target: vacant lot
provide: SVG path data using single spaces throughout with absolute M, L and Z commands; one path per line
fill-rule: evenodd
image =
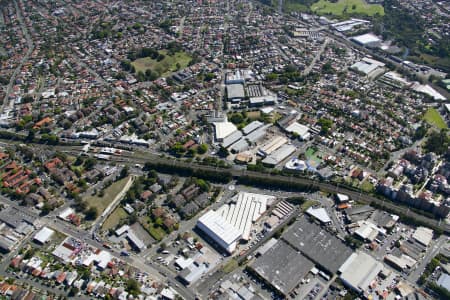
M 349 15 L 354 14 L 362 14 L 370 16 L 373 16 L 377 14 L 384 15 L 384 9 L 382 5 L 376 4 L 368 4 L 363 0 L 340 0 L 335 3 L 330 2 L 327 0 L 321 0 L 311 6 L 311 10 L 319 14 L 329 14 L 337 16 Z
M 120 207 L 118 207 L 111 213 L 105 221 L 102 226 L 102 231 L 107 231 L 110 229 L 114 229 L 120 222 L 120 221 L 125 219 L 129 216 L 128 215 L 124 209 Z
M 115 182 L 107 188 L 105 189 L 103 197 L 99 197 L 98 195 L 86 197 L 85 200 L 87 204 L 88 207 L 96 207 L 98 211 L 99 215 L 103 212 L 106 208 L 114 199 L 125 186 L 129 179 L 129 177 L 127 177 Z
M 137 72 L 141 71 L 144 72 L 148 69 L 158 73 L 160 77 L 161 76 L 165 77 L 171 73 L 183 68 L 187 67 L 192 58 L 188 54 L 184 52 L 177 52 L 170 56 L 166 50 L 162 50 L 158 52 L 166 57 L 160 61 L 158 61 L 149 57 L 140 58 L 132 62 L 132 64 L 135 68 Z
M 440 129 L 448 128 L 447 124 L 446 123 L 441 116 L 437 110 L 433 108 L 429 108 L 431 109 L 428 109 L 424 116 L 424 120 L 431 125 L 435 126 Z

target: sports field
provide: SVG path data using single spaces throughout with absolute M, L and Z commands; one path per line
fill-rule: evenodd
M 325 0 L 320 0 L 312 5 L 311 6 L 311 10 L 316 13 L 321 14 L 330 14 L 336 16 L 340 16 L 354 14 L 359 14 L 364 15 L 373 16 L 377 14 L 384 15 L 384 9 L 382 5 L 376 4 L 368 4 L 363 0 L 340 0 L 335 3 Z

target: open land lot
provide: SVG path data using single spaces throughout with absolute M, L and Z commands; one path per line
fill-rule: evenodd
M 448 127 L 444 120 L 442 118 L 437 110 L 433 108 L 429 108 L 431 109 L 428 109 L 424 116 L 424 120 L 429 124 L 435 126 L 440 129 L 443 129 Z
M 115 182 L 105 189 L 104 193 L 105 194 L 101 197 L 97 195 L 91 196 L 85 198 L 84 201 L 86 201 L 88 207 L 96 207 L 99 213 L 103 212 L 108 205 L 109 205 L 125 186 L 129 179 L 128 177 L 127 177 Z
M 149 57 L 140 58 L 132 62 L 132 64 L 135 68 L 137 73 L 140 71 L 145 72 L 148 68 L 157 73 L 161 76 L 166 76 L 173 72 L 177 71 L 178 69 L 182 69 L 188 66 L 189 62 L 191 61 L 191 57 L 185 52 L 177 52 L 170 56 L 166 50 L 162 50 L 158 52 L 164 55 L 164 59 L 158 61 Z
M 111 213 L 103 224 L 102 226 L 102 230 L 105 231 L 109 230 L 110 229 L 114 229 L 121 220 L 126 219 L 128 215 L 123 208 L 119 207 L 118 207 Z

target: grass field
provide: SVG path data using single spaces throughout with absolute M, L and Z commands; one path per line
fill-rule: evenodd
M 261 115 L 261 112 L 259 111 L 249 111 L 251 112 L 247 112 L 247 117 L 252 121 L 259 119 Z
M 87 204 L 88 207 L 96 207 L 98 210 L 99 215 L 103 212 L 108 205 L 112 202 L 117 195 L 125 186 L 129 179 L 129 177 L 127 177 L 115 182 L 107 188 L 105 189 L 103 198 L 96 195 L 87 197 L 84 200 Z
M 237 259 L 230 259 L 223 267 L 223 271 L 226 273 L 230 273 L 234 270 L 240 266 L 236 260 Z
M 141 71 L 144 72 L 148 69 L 150 69 L 157 72 L 160 76 L 164 77 L 168 75 L 173 72 L 177 71 L 177 65 L 178 63 L 181 69 L 187 67 L 192 58 L 187 53 L 183 52 L 176 52 L 174 55 L 170 56 L 166 50 L 158 51 L 165 56 L 163 60 L 159 61 L 149 58 L 151 57 L 140 58 L 132 62 L 132 64 L 135 68 L 137 72 Z
M 315 205 L 320 204 L 320 202 L 313 200 L 307 200 L 306 202 L 302 204 L 300 208 L 302 210 L 300 211 L 305 211 L 309 208 Z
M 315 167 L 319 166 L 319 165 L 322 161 L 322 159 L 321 159 L 317 156 L 318 152 L 313 149 L 311 147 L 307 149 L 305 153 L 305 157 L 307 158 L 308 162 L 311 166 Z
M 431 108 L 429 109 L 428 109 L 423 118 L 428 124 L 435 126 L 440 129 L 448 128 L 447 124 L 446 123 L 440 115 L 438 111 L 436 109 L 432 108 Z
M 367 179 L 363 181 L 360 186 L 361 190 L 363 190 L 365 192 L 370 193 L 374 192 L 375 188 L 373 184 L 368 180 Z
M 384 9 L 382 5 L 376 4 L 368 4 L 363 0 L 340 0 L 336 3 L 333 3 L 326 0 L 320 0 L 312 5 L 311 6 L 311 10 L 318 14 L 329 14 L 339 16 L 354 14 L 361 14 L 371 16 L 378 14 L 380 15 L 384 15 Z
M 308 6 L 304 5 L 291 0 L 284 0 L 283 3 L 283 11 L 287 13 L 294 12 L 307 12 L 308 10 Z M 278 4 L 275 6 L 273 7 L 278 7 Z M 278 2 L 277 0 L 276 2 Z
M 111 213 L 105 221 L 102 226 L 102 231 L 108 231 L 109 229 L 113 229 L 118 225 L 120 221 L 125 219 L 129 216 L 128 215 L 124 209 L 120 207 L 118 207 Z
M 145 229 L 155 240 L 160 241 L 167 235 L 163 228 L 155 226 L 152 222 L 150 218 L 150 217 L 147 216 L 140 219 L 140 223 Z
M 421 54 L 419 58 L 419 62 L 424 62 L 429 65 L 433 66 L 433 67 L 442 69 L 446 72 L 450 72 L 450 57 L 438 57 L 426 54 Z

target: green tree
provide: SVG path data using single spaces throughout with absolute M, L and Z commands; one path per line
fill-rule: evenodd
M 324 135 L 328 134 L 328 133 L 331 128 L 333 124 L 333 122 L 331 120 L 323 118 L 320 118 L 317 123 L 321 128 L 321 133 Z
M 202 154 L 206 153 L 208 149 L 208 145 L 206 144 L 202 144 L 198 146 L 197 151 L 198 154 Z
M 221 146 L 217 154 L 220 155 L 218 156 L 224 158 L 227 157 L 229 155 L 229 151 L 224 147 Z
M 98 215 L 98 211 L 96 207 L 90 207 L 85 213 L 86 220 L 94 220 L 96 219 Z
M 129 278 L 126 282 L 126 288 L 125 288 L 127 292 L 135 296 L 137 296 L 140 292 L 140 286 L 138 282 L 134 279 L 133 278 Z

